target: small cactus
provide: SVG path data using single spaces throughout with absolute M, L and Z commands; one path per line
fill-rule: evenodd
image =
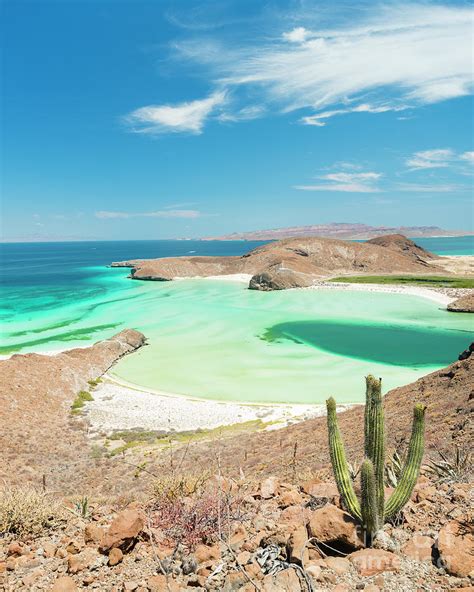
M 364 421 L 365 459 L 361 467 L 361 500 L 359 501 L 354 491 L 344 447 L 337 420 L 335 399 L 331 398 L 326 400 L 330 455 L 337 486 L 343 503 L 348 512 L 361 523 L 369 543 L 377 532 L 382 528 L 384 522 L 396 516 L 409 499 L 418 477 L 424 450 L 424 432 L 425 406 L 420 404 L 415 405 L 412 432 L 406 461 L 399 481 L 393 493 L 386 502 L 384 490 L 385 450 L 384 418 L 381 391 L 381 380 L 369 375 L 366 379 L 366 403 Z

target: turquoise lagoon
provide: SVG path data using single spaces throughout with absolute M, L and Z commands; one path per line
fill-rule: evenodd
M 194 254 L 240 254 L 257 245 L 242 242 L 208 243 L 189 241 L 138 241 L 114 243 L 58 243 L 1 246 L 3 275 L 1 304 L 2 338 L 0 353 L 55 350 L 84 345 L 109 337 L 123 328 L 132 327 L 142 331 L 148 337 L 149 345 L 119 362 L 111 372 L 116 378 L 147 389 L 204 398 L 258 402 L 288 402 L 321 403 L 331 394 L 341 402 L 357 402 L 363 400 L 363 377 L 369 372 L 383 377 L 385 389 L 407 383 L 453 361 L 474 337 L 474 329 L 470 315 L 446 313 L 436 302 L 414 296 L 353 291 L 305 290 L 265 293 L 249 291 L 243 283 L 209 280 L 186 280 L 165 283 L 132 281 L 126 278 L 128 270 L 105 268 L 110 261 L 131 258 Z

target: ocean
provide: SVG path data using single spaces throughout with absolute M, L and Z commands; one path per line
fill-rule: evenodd
M 452 361 L 473 339 L 472 322 L 468 315 L 447 313 L 435 302 L 414 296 L 348 291 L 297 291 L 264 293 L 249 291 L 243 283 L 207 280 L 185 280 L 174 282 L 140 282 L 127 279 L 128 269 L 107 267 L 112 261 L 183 255 L 239 255 L 265 242 L 147 241 L 116 241 L 112 242 L 38 243 L 1 244 L 2 281 L 0 295 L 0 317 L 2 325 L 1 353 L 52 351 L 89 344 L 129 327 L 141 330 L 148 338 L 151 345 L 120 361 L 112 371 L 117 378 L 147 389 L 213 399 L 258 402 L 321 402 L 330 394 L 336 395 L 341 403 L 363 400 L 363 376 L 370 372 L 383 377 L 386 389 L 404 384 Z M 417 239 L 420 245 L 440 254 L 474 254 L 472 237 Z

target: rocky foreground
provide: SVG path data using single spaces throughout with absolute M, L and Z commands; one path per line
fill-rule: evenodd
M 189 277 L 204 277 L 237 274 L 248 274 L 252 276 L 248 287 L 258 290 L 276 290 L 310 286 L 324 278 L 341 275 L 384 274 L 404 274 L 425 275 L 446 272 L 436 266 L 437 256 L 423 249 L 402 235 L 391 235 L 359 243 L 316 237 L 291 238 L 261 246 L 240 257 L 177 257 L 147 260 L 137 260 L 111 263 L 113 267 L 132 267 L 130 277 L 137 280 L 168 281 L 178 278 Z
M 341 507 L 329 464 L 325 418 L 312 419 L 278 431 L 225 434 L 138 441 L 114 455 L 87 438 L 87 416 L 73 414 L 78 391 L 94 388 L 98 378 L 116 359 L 144 345 L 144 336 L 134 331 L 124 331 L 110 340 L 52 357 L 29 354 L 1 362 L 2 424 L 0 510 L 0 589 L 65 592 L 87 589 L 111 592 L 212 591 L 311 592 L 471 590 L 474 583 L 474 544 L 470 449 L 473 440 L 472 415 L 474 408 L 474 345 L 461 354 L 458 361 L 413 383 L 389 392 L 384 399 L 389 456 L 395 450 L 404 455 L 414 401 L 428 405 L 425 466 L 411 500 L 395 522 L 385 527 L 384 536 L 374 549 L 366 549 L 357 524 Z M 363 453 L 363 407 L 356 407 L 340 415 L 339 423 L 355 473 Z M 435 469 L 440 463 L 439 450 L 449 459 L 444 470 Z

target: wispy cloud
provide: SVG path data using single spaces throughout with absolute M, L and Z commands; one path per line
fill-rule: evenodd
M 302 109 L 313 111 L 299 119 L 304 125 L 323 126 L 330 117 L 351 113 L 379 113 L 402 110 L 469 94 L 473 87 L 471 37 L 473 11 L 470 7 L 422 3 L 418 4 L 389 3 L 359 11 L 351 23 L 319 30 L 312 27 L 299 26 L 288 31 L 234 46 L 224 45 L 212 40 L 196 38 L 175 44 L 180 57 L 188 63 L 196 62 L 210 70 L 212 84 L 219 89 L 227 89 L 242 104 L 235 111 L 243 111 L 249 94 L 269 111 L 286 113 Z M 163 125 L 160 111 L 159 129 L 200 132 L 207 115 L 190 125 Z
M 150 105 L 137 109 L 126 116 L 124 120 L 133 132 L 154 135 L 169 132 L 200 134 L 207 119 L 216 108 L 225 104 L 226 100 L 226 91 L 215 91 L 206 98 L 182 103 L 175 105 Z
M 457 153 L 453 150 L 449 148 L 444 149 L 435 149 L 416 152 L 406 160 L 406 165 L 412 170 L 427 169 L 446 168 L 456 164 L 465 162 L 470 163 L 474 163 L 474 152 Z
M 406 183 L 400 183 L 394 186 L 394 190 L 398 191 L 416 193 L 451 193 L 456 192 L 463 191 L 467 188 L 454 184 L 428 184 Z
M 294 188 L 306 191 L 325 191 L 363 193 L 377 193 L 381 191 L 376 185 L 382 174 L 374 172 L 353 173 L 343 172 L 338 172 L 336 173 L 331 173 L 317 177 L 320 180 L 324 181 L 324 183 L 309 185 L 298 185 Z
M 148 212 L 137 212 L 103 211 L 99 211 L 95 212 L 95 216 L 100 219 L 124 219 L 140 217 L 159 218 L 178 218 L 193 219 L 201 217 L 202 213 L 196 210 L 181 210 L 165 209 L 161 210 Z

